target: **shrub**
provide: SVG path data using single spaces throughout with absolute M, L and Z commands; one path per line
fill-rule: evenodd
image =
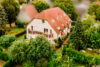
M 34 62 L 28 61 L 24 62 L 23 62 L 22 66 L 25 67 L 34 67 Z
M 3 35 L 5 36 L 1 36 L 0 39 L 0 46 L 5 47 L 3 48 L 7 48 L 12 44 L 13 40 L 14 42 L 16 38 L 14 37 L 16 36 L 11 35 Z
M 13 61 L 17 62 L 21 62 L 25 60 L 26 58 L 26 50 L 28 47 L 28 45 L 26 41 L 22 40 L 17 40 L 19 41 L 14 41 L 12 45 L 10 46 L 8 50 L 10 59 Z
M 96 58 L 90 55 L 86 55 L 75 50 L 70 48 L 67 48 L 66 51 L 66 55 L 68 55 L 71 59 L 72 57 L 73 61 L 78 63 L 83 64 L 93 65 L 97 63 L 98 65 L 100 61 L 100 59 L 98 58 Z
M 24 28 L 27 23 L 26 22 L 22 22 L 18 20 L 16 20 L 15 24 L 20 28 Z
M 48 60 L 44 58 L 42 58 L 38 60 L 36 64 L 36 67 L 48 67 Z
M 9 60 L 8 54 L 1 52 L 0 53 L 0 59 L 1 59 L 5 61 Z
M 0 52 L 4 51 L 3 50 L 2 46 L 1 48 L 0 46 Z
M 66 52 L 66 46 L 64 44 L 62 51 L 63 56 Z
M 13 67 L 15 63 L 10 60 L 8 60 L 4 65 L 3 63 L 3 67 Z

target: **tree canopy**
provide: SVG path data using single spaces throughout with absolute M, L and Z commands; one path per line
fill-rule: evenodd
M 8 19 L 10 25 L 11 27 L 11 23 L 15 21 L 16 19 L 17 14 L 19 13 L 20 7 L 18 3 L 14 0 L 3 0 L 3 2 L 1 3 L 3 7 L 4 8 L 6 13 L 7 13 Z
M 35 6 L 35 7 L 38 11 L 39 12 L 43 11 L 44 10 L 50 8 L 50 6 L 46 1 L 40 0 L 35 0 L 37 1 L 32 1 L 31 4 Z
M 96 16 L 96 20 L 100 20 L 100 3 L 94 2 L 90 5 L 90 6 L 88 10 L 88 13 L 91 15 L 95 15 Z
M 51 56 L 52 52 L 52 50 L 50 42 L 43 36 L 37 36 L 36 39 L 32 39 L 30 42 L 30 46 L 31 48 L 28 53 L 28 57 L 32 59 L 36 59 L 35 60 L 42 58 L 49 58 Z
M 69 18 L 70 16 L 72 20 L 75 21 L 77 20 L 78 15 L 75 8 L 74 4 L 72 0 L 55 0 L 54 3 L 54 7 L 59 7 L 67 13 L 65 14 L 68 14 Z
M 3 9 L 0 5 L 0 36 L 4 34 L 6 26 L 7 22 L 8 24 L 7 14 L 5 12 L 4 7 Z

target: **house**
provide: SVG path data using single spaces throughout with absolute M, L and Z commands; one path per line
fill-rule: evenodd
M 70 32 L 71 27 L 71 23 L 72 21 L 64 11 L 57 7 L 55 8 L 51 8 L 43 11 L 37 15 L 36 16 L 27 26 L 27 37 L 28 39 L 33 38 L 34 38 L 39 35 L 43 35 L 47 37 L 49 41 L 53 44 L 55 44 L 54 41 L 54 39 L 56 39 L 65 35 L 69 32 Z
M 24 22 L 28 22 L 32 20 L 38 13 L 34 6 L 30 5 L 26 5 L 22 7 L 21 8 L 21 9 L 17 17 L 17 20 Z

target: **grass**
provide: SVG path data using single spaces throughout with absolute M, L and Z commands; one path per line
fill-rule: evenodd
M 17 36 L 17 40 L 24 39 L 24 38 L 26 34 L 24 34 L 18 37 Z
M 24 28 L 20 28 L 14 27 L 16 28 L 10 28 L 6 33 L 6 34 L 15 35 L 20 32 L 24 31 L 26 29 Z

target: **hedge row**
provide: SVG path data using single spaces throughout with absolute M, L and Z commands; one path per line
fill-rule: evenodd
M 8 54 L 1 52 L 0 53 L 0 59 L 5 61 L 9 60 Z
M 67 54 L 70 58 L 74 59 L 72 60 L 78 63 L 83 64 L 95 65 L 95 64 L 99 65 L 100 63 L 100 58 L 91 56 L 92 55 L 86 55 L 83 53 L 81 53 L 73 49 L 69 48 L 67 48 L 66 51 L 66 56 Z

